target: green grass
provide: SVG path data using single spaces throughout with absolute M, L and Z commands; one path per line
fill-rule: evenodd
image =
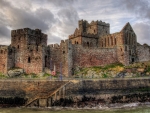
M 2 79 L 5 78 L 9 78 L 7 76 L 0 72 L 0 78 Z
M 103 72 L 116 67 L 119 66 L 119 67 L 123 67 L 124 65 L 120 63 L 113 63 L 115 64 L 111 64 L 104 66 L 97 66 L 82 68 L 80 68 L 80 71 L 75 71 L 75 75 L 87 75 L 88 71 L 90 70 L 96 72 L 96 74 L 101 73 L 99 72 Z
M 108 70 L 108 69 L 117 67 L 117 66 L 121 67 L 125 66 L 121 63 L 115 63 L 107 65 L 102 68 L 104 70 Z
M 108 76 L 105 72 L 102 76 L 102 78 L 108 78 Z
M 43 76 L 44 77 L 48 77 L 53 75 L 46 73 L 45 73 Z
M 150 72 L 150 66 L 147 66 L 146 70 L 144 71 L 149 72 Z
M 150 87 L 147 87 L 143 88 L 139 88 L 138 91 L 143 91 L 141 92 L 150 91 Z

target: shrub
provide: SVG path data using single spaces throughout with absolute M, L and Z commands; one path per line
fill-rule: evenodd
M 146 71 L 146 72 L 150 72 L 150 66 L 147 66 Z
M 47 73 L 46 73 L 42 76 L 44 77 L 48 77 L 52 75 Z
M 7 78 L 7 76 L 2 73 L 0 73 L 0 78 Z
M 102 76 L 102 78 L 108 78 L 108 76 L 105 72 Z
M 38 76 L 34 73 L 32 73 L 30 74 L 32 78 L 38 78 Z

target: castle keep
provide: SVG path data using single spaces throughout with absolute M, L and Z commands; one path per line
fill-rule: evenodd
M 55 66 L 57 72 L 62 72 L 65 76 L 69 76 L 73 75 L 75 70 L 80 67 L 101 66 L 113 63 L 119 62 L 125 65 L 129 65 L 130 63 L 137 62 L 146 61 L 150 60 L 150 48 L 147 44 L 141 45 L 137 43 L 137 39 L 136 35 L 134 31 L 129 23 L 126 24 L 121 31 L 111 34 L 110 33 L 110 24 L 100 21 L 93 21 L 90 23 L 84 20 L 79 20 L 79 28 L 76 28 L 74 33 L 67 38 L 69 39 L 63 40 L 62 39 L 60 44 L 53 44 L 47 45 L 47 35 L 43 33 L 38 29 L 32 30 L 28 28 L 20 29 L 11 31 L 11 44 L 8 46 L 0 45 L 0 72 L 7 74 L 7 71 L 15 67 L 23 68 L 26 73 L 40 73 L 49 70 L 53 71 Z

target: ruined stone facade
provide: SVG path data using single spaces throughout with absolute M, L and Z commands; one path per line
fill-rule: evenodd
M 110 33 L 110 24 L 100 21 L 93 21 L 90 23 L 84 20 L 79 20 L 79 28 L 76 28 L 74 34 L 70 35 L 69 38 L 64 41 L 62 39 L 60 45 L 54 44 L 47 45 L 47 35 L 43 33 L 38 29 L 32 30 L 28 28 L 20 29 L 11 31 L 11 45 L 7 46 L 1 45 L 0 48 L 0 72 L 5 73 L 10 69 L 16 67 L 23 68 L 26 73 L 39 73 L 44 72 L 48 70 L 56 70 L 64 75 L 69 76 L 73 75 L 75 70 L 80 67 L 101 66 L 113 63 L 119 62 L 125 65 L 129 65 L 130 63 L 150 60 L 150 46 L 146 45 L 147 44 L 142 45 L 138 44 L 136 35 L 134 31 L 129 23 L 126 24 L 121 31 L 111 34 Z

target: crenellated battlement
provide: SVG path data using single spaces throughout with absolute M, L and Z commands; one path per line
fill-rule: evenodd
M 49 44 L 48 47 L 49 48 L 52 50 L 57 50 L 55 49 L 60 50 L 61 50 L 61 51 L 67 48 L 68 48 L 68 41 L 70 40 L 66 39 L 67 40 L 61 40 L 60 44 L 55 43 L 57 44 Z
M 88 21 L 81 19 L 83 20 L 79 20 L 78 22 L 80 27 L 81 24 L 85 26 L 83 27 L 88 27 L 94 25 L 99 25 L 108 26 L 109 28 L 110 24 L 108 23 L 106 23 L 100 20 L 95 21 L 91 21 L 90 24 Z
M 24 29 L 11 30 L 11 35 L 12 37 L 18 35 L 24 34 L 33 35 L 41 35 L 48 36 L 46 34 L 42 33 L 40 29 L 37 29 L 33 30 L 29 28 L 22 28 Z
M 96 21 L 92 21 L 90 24 L 89 22 L 89 26 L 95 25 L 99 25 L 108 26 L 109 28 L 110 24 L 108 23 L 103 22 L 100 20 L 101 21 L 98 20 Z

